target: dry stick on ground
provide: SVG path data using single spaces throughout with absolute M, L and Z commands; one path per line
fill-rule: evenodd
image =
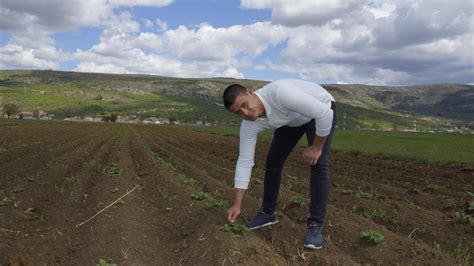
M 98 212 L 87 220 L 77 225 L 76 224 L 76 229 L 77 228 L 88 222 L 94 218 L 99 214 L 116 203 L 118 201 L 129 194 L 138 187 L 140 186 L 138 185 L 136 185 L 136 186 L 125 194 L 120 197 L 109 205 Z

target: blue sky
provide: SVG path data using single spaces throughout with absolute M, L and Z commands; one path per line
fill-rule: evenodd
M 304 0 L 285 1 L 277 0 L 226 0 L 222 1 L 212 0 L 72 0 L 68 1 L 48 0 L 33 2 L 26 0 L 2 0 L 0 6 L 0 69 L 50 69 L 87 72 L 152 74 L 181 77 L 206 77 L 223 76 L 239 78 L 273 80 L 281 78 L 300 78 L 321 83 L 353 83 L 395 85 L 430 83 L 474 83 L 473 2 L 469 0 L 394 0 L 340 0 L 336 1 Z

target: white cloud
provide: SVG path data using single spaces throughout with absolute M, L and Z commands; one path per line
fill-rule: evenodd
M 158 18 L 157 17 L 156 22 L 157 30 L 161 32 L 164 31 L 166 31 L 168 29 L 168 25 L 166 21 L 163 21 Z
M 40 57 L 34 54 L 39 52 L 32 49 L 25 49 L 20 46 L 11 45 L 7 45 L 0 48 L 0 68 L 21 69 L 59 69 L 59 64 L 55 61 L 49 59 L 50 56 L 43 54 L 42 55 L 40 51 Z
M 153 22 L 151 20 L 147 19 L 146 19 L 144 20 L 143 21 L 144 25 L 146 29 L 152 29 L 154 26 Z

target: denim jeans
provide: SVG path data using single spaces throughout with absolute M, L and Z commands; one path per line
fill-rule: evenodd
M 272 142 L 266 158 L 266 165 L 264 183 L 263 211 L 268 214 L 274 213 L 276 209 L 279 190 L 281 181 L 281 177 L 283 166 L 287 158 L 304 133 L 306 133 L 308 145 L 312 145 L 315 135 L 315 119 L 299 127 L 291 127 L 287 126 L 281 127 L 275 130 Z M 330 133 L 326 138 L 321 155 L 315 166 L 310 166 L 310 194 L 311 198 L 310 209 L 310 216 L 307 221 L 315 221 L 322 224 L 324 220 L 330 188 L 330 176 L 328 162 L 329 153 L 336 122 L 336 109 L 334 101 L 330 106 L 334 113 L 332 127 Z

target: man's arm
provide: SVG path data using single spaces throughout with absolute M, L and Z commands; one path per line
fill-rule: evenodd
M 243 199 L 246 190 L 247 190 L 251 175 L 252 168 L 254 164 L 254 157 L 257 138 L 258 133 L 262 130 L 256 123 L 243 120 L 241 126 L 240 131 L 239 158 L 236 165 L 235 179 L 234 183 L 235 191 L 233 205 L 227 210 L 229 222 L 234 222 L 240 213 Z

